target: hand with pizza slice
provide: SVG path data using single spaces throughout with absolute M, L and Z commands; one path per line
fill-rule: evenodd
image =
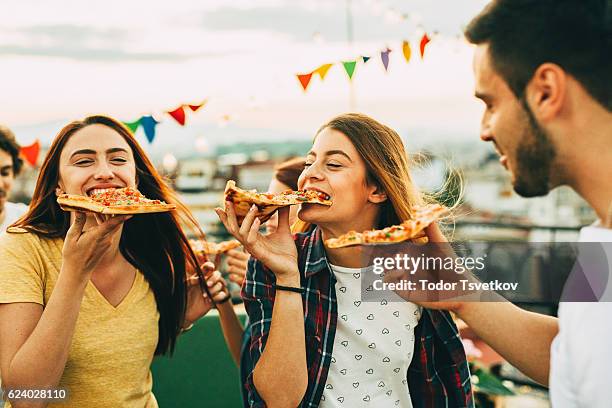
M 233 282 L 239 286 L 242 286 L 245 278 L 248 267 L 248 262 L 250 258 L 250 254 L 244 251 L 238 250 L 231 250 L 227 252 L 227 256 L 226 261 L 227 267 L 224 271 L 228 273 L 228 277 L 231 282 Z
M 260 210 L 254 203 L 239 224 L 233 201 L 227 201 L 225 210 L 218 208 L 214 209 L 228 232 L 242 243 L 247 252 L 264 263 L 277 276 L 277 283 L 282 284 L 286 280 L 288 284 L 295 285 L 295 278 L 299 279 L 299 272 L 297 264 L 297 251 L 290 231 L 289 220 L 289 206 L 283 206 L 278 209 L 279 223 L 277 230 L 270 234 L 264 235 L 260 232 L 261 220 L 258 215 Z
M 118 231 L 129 216 L 119 216 L 106 218 L 97 214 L 95 218 L 97 225 L 87 229 L 84 228 L 86 223 L 86 214 L 81 212 L 76 212 L 63 244 L 62 255 L 62 271 L 80 272 L 80 276 L 86 281 L 90 278 L 92 272 L 112 245 L 113 235 Z
M 306 204 L 328 206 L 332 204 L 329 196 L 322 192 L 311 190 L 295 191 L 289 190 L 278 194 L 264 193 L 259 193 L 238 188 L 233 180 L 227 182 L 225 193 L 225 210 L 219 208 L 215 210 L 228 231 L 242 243 L 247 252 L 267 265 L 277 275 L 277 280 L 289 276 L 293 279 L 298 275 L 297 262 L 297 253 L 293 239 L 290 232 L 289 219 L 289 209 L 290 205 Z M 279 219 L 277 230 L 269 235 L 264 235 L 259 232 L 262 223 L 268 220 L 277 210 Z
M 215 270 L 215 265 L 211 262 L 206 262 L 201 267 L 204 274 L 210 297 L 201 290 L 199 278 L 196 274 L 190 275 L 187 279 L 188 292 L 184 327 L 188 326 L 206 314 L 209 310 L 213 308 L 214 304 L 223 303 L 227 300 L 230 295 L 225 281 L 219 271 Z
M 264 223 L 280 208 L 293 205 L 306 204 L 316 204 L 330 206 L 332 203 L 329 196 L 321 192 L 310 190 L 304 190 L 298 191 L 288 190 L 277 194 L 269 193 L 258 193 L 254 190 L 245 190 L 238 188 L 233 180 L 229 180 L 226 185 L 224 194 L 226 202 L 231 202 L 239 225 L 241 225 L 244 219 L 253 205 L 256 206 L 256 216 L 260 221 L 260 223 Z

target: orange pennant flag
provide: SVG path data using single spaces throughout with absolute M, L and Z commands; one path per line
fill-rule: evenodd
M 300 82 L 302 86 L 304 91 L 306 91 L 312 77 L 313 72 L 312 72 L 308 74 L 297 74 L 297 77 Z
M 420 51 L 421 57 L 423 60 L 426 45 L 431 41 L 427 34 L 425 33 L 422 37 L 420 43 Z
M 186 105 L 194 112 L 195 112 L 207 104 L 208 100 L 206 98 L 203 102 L 198 105 L 191 105 L 193 104 Z
M 186 116 L 185 115 L 184 106 L 179 106 L 179 107 L 172 111 L 168 111 L 167 113 L 171 115 L 181 126 L 185 125 Z
M 409 61 L 411 57 L 411 50 L 409 42 L 404 40 L 402 45 L 402 49 L 404 57 L 407 63 Z
M 40 143 L 37 139 L 34 143 L 28 146 L 22 146 L 20 151 L 23 156 L 28 163 L 33 166 L 36 166 L 38 158 L 40 151 Z
M 322 65 L 313 72 L 315 72 L 320 75 L 321 80 L 325 80 L 324 79 L 327 74 L 327 73 L 332 66 L 334 64 L 329 63 L 327 64 Z

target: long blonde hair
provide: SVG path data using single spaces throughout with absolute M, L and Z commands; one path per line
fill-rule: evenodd
M 347 136 L 365 162 L 366 168 L 366 177 L 368 184 L 378 186 L 387 196 L 387 200 L 382 203 L 376 228 L 382 228 L 397 224 L 412 218 L 413 207 L 425 203 L 425 197 L 414 184 L 410 176 L 408 158 L 402 140 L 396 131 L 366 115 L 357 113 L 347 113 L 335 117 L 319 128 L 315 137 L 325 128 L 330 128 L 338 131 Z M 308 229 L 308 224 L 298 220 L 291 229 L 295 232 L 302 232 Z

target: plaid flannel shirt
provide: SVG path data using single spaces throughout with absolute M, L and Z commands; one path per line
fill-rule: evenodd
M 406 374 L 413 408 L 457 408 L 474 406 L 468 363 L 456 326 L 448 312 L 425 309 L 415 330 L 415 344 L 414 357 Z M 317 407 L 323 393 L 331 361 L 338 316 L 334 275 L 328 263 L 319 228 L 294 236 L 298 252 L 301 284 L 305 291 L 303 295 L 304 320 L 306 339 L 306 353 L 308 373 L 308 386 L 300 407 Z M 250 343 L 246 349 L 250 354 L 250 367 L 243 367 L 247 378 L 243 378 L 248 407 L 266 407 L 265 403 L 255 388 L 253 380 L 253 370 L 264 350 L 270 329 L 275 293 L 272 285 L 275 281 L 275 275 L 259 261 L 252 258 L 249 262 L 248 272 L 241 292 L 250 321 Z

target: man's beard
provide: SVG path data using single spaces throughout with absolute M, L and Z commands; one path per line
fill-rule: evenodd
M 551 170 L 556 154 L 555 149 L 548 134 L 541 127 L 536 120 L 524 97 L 520 97 L 520 101 L 527 118 L 527 126 L 524 132 L 521 136 L 521 141 L 516 151 L 517 163 L 515 173 L 514 190 L 520 195 L 524 197 L 546 196 L 552 187 L 550 180 Z

